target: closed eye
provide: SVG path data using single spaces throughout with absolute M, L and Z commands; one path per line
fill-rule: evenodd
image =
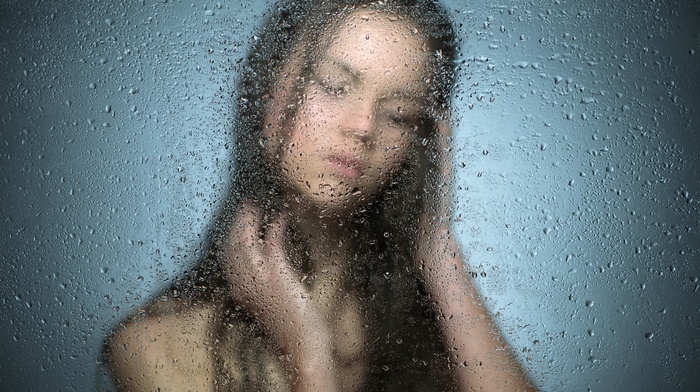
M 325 77 L 317 79 L 317 83 L 319 84 L 323 91 L 329 94 L 337 96 L 341 96 L 345 94 L 350 90 L 350 86 L 342 80 L 332 80 L 328 77 Z
M 336 96 L 342 96 L 348 93 L 352 89 L 353 83 L 351 79 L 351 75 L 341 70 L 331 70 L 329 71 L 321 71 L 312 76 L 312 79 L 323 92 L 329 95 Z
M 417 125 L 418 121 L 418 117 L 410 112 L 405 110 L 401 107 L 397 107 L 396 111 L 390 111 L 387 115 L 388 119 L 391 124 L 395 126 L 406 127 L 413 127 Z

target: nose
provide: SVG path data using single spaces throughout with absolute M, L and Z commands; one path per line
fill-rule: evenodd
M 372 99 L 360 99 L 357 101 L 352 103 L 347 109 L 346 114 L 343 119 L 343 126 L 346 130 L 347 136 L 353 138 L 357 139 L 364 143 L 370 142 L 374 139 L 376 123 L 375 120 L 375 111 L 376 109 Z

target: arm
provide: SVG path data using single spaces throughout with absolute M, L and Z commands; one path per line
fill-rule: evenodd
M 281 216 L 268 226 L 265 238 L 261 238 L 262 220 L 260 209 L 247 204 L 242 207 L 224 246 L 224 268 L 233 298 L 257 320 L 280 348 L 291 359 L 290 368 L 294 381 L 292 387 L 294 392 L 311 391 L 337 391 L 330 340 L 330 332 L 295 272 L 289 265 L 284 248 L 284 236 L 286 228 L 286 217 Z
M 464 269 L 465 262 L 458 244 L 451 234 L 449 206 L 451 195 L 451 160 L 448 154 L 450 129 L 446 124 L 440 123 L 439 150 L 442 155 L 440 162 L 440 176 L 443 181 L 443 190 L 439 191 L 433 205 L 422 214 L 420 224 L 421 230 L 416 259 L 427 291 L 433 300 L 441 329 L 448 345 L 453 350 L 453 357 L 458 364 L 456 374 L 460 391 L 482 390 L 487 391 L 534 391 L 535 389 L 518 363 L 484 306 L 480 296 L 470 277 Z
M 443 227 L 434 235 L 433 249 L 424 264 L 422 276 L 427 290 L 431 296 L 437 312 L 440 316 L 439 323 L 447 343 L 453 351 L 453 356 L 458 364 L 456 368 L 458 385 L 461 391 L 481 390 L 486 391 L 531 391 L 535 390 L 510 350 L 484 306 L 479 294 L 469 276 L 464 269 L 464 261 L 456 241 L 450 237 L 449 228 Z

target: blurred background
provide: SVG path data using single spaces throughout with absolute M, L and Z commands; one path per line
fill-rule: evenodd
M 545 391 L 696 390 L 700 384 L 700 119 L 700 6 L 697 2 L 514 0 L 498 3 L 445 1 L 461 38 L 459 90 L 455 97 L 455 163 L 457 171 L 455 226 L 488 305 L 535 382 Z M 241 63 L 270 2 L 146 0 L 118 4 L 110 1 L 5 1 L 0 2 L 0 190 L 0 390 L 112 390 L 100 353 L 104 338 L 123 318 L 155 296 L 206 250 L 206 237 L 231 171 L 232 97 Z

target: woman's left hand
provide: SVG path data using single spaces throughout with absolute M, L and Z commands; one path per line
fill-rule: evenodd
M 452 196 L 452 175 L 450 129 L 448 124 L 441 122 L 439 126 L 438 145 L 439 178 L 431 192 L 433 197 L 420 215 L 418 241 L 416 248 L 416 266 L 423 283 L 434 304 L 442 332 L 451 353 L 450 360 L 455 366 L 459 390 L 512 391 L 530 391 L 535 390 L 517 361 L 485 308 L 480 295 L 466 269 L 467 265 L 452 230 L 450 205 Z

